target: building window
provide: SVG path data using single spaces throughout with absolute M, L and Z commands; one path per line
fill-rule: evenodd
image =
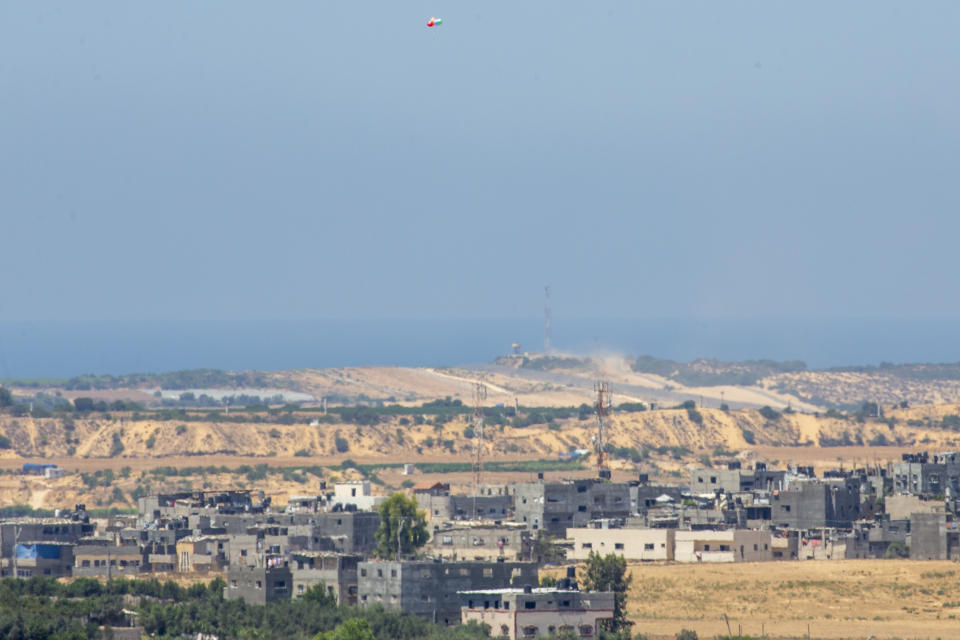
M 524 637 L 533 637 L 537 635 L 538 629 L 536 626 L 529 625 L 531 626 L 526 626 L 522 628 L 522 633 Z
M 483 569 L 483 577 L 486 578 L 492 578 L 494 574 L 493 569 L 492 567 L 487 567 Z
M 582 543 L 582 548 L 585 549 L 592 549 L 592 543 Z
M 506 625 L 501 625 L 501 633 L 500 635 L 505 637 L 510 635 L 509 634 L 510 630 L 508 626 Z
M 716 484 L 717 480 L 715 476 L 711 476 L 710 479 L 710 483 L 715 484 Z
M 524 604 L 525 609 L 535 609 L 536 607 L 536 602 L 534 601 L 526 601 Z
M 298 595 L 303 594 L 304 590 L 304 586 L 303 584 L 299 584 L 297 587 L 297 591 Z
M 397 577 L 397 570 L 395 569 L 391 569 L 391 577 Z
M 759 549 L 758 544 L 754 544 L 753 547 L 754 551 L 758 551 Z
M 259 590 L 260 589 L 262 589 L 262 581 L 258 580 L 257 580 L 255 584 L 255 588 Z
M 624 544 L 622 543 L 615 543 L 615 549 L 618 550 L 623 550 L 624 548 Z
M 582 625 L 580 628 L 580 635 L 584 637 L 593 637 L 593 627 L 589 625 Z
M 367 575 L 367 570 L 365 569 L 361 569 L 360 571 L 361 577 L 366 577 Z

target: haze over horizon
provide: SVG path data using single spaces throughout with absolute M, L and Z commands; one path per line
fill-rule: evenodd
M 561 1 L 438 6 L 434 3 L 289 2 L 278 8 L 249 0 L 147 3 L 54 1 L 0 6 L 0 273 L 5 274 L 0 306 L 1 375 L 59 375 L 52 370 L 126 372 L 139 363 L 193 362 L 210 326 L 380 322 L 395 317 L 433 322 L 531 318 L 528 340 L 515 327 L 483 340 L 539 342 L 543 284 L 552 284 L 554 318 L 587 324 L 594 317 L 619 329 L 579 328 L 570 343 L 600 343 L 677 359 L 733 353 L 816 362 L 855 356 L 860 362 L 960 360 L 953 323 L 960 320 L 954 243 L 959 231 L 960 41 L 955 37 L 960 5 L 944 0 L 912 5 L 891 0 L 826 3 Z M 720 318 L 723 326 L 748 325 L 742 334 L 704 331 L 668 336 L 670 319 Z M 238 361 L 256 330 L 207 351 L 208 367 Z M 842 328 L 853 317 L 877 325 L 862 332 L 839 328 L 823 334 L 781 328 L 805 318 Z M 389 345 L 407 334 L 353 337 L 345 330 L 342 345 L 381 345 L 381 360 L 401 359 Z M 457 343 L 474 339 L 464 330 L 440 341 L 451 358 L 490 351 Z M 61 339 L 86 341 L 82 349 L 53 348 L 47 326 L 72 327 Z M 146 325 L 167 327 L 168 341 L 193 331 L 204 338 L 152 344 Z M 129 333 L 126 361 L 95 334 L 121 336 Z M 627 336 L 622 324 L 661 328 L 658 340 Z M 338 350 L 334 335 L 316 358 Z M 425 28 L 431 14 L 445 19 L 440 28 Z M 275 347 L 300 363 L 296 347 Z M 766 337 L 756 318 L 773 318 Z

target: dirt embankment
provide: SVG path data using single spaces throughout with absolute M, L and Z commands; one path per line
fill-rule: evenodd
M 347 456 L 353 458 L 402 458 L 413 461 L 424 457 L 470 455 L 475 441 L 465 436 L 469 426 L 466 414 L 440 425 L 399 416 L 385 417 L 376 425 L 311 423 L 317 414 L 293 414 L 278 416 L 261 415 L 263 422 L 231 422 L 132 420 L 130 415 L 114 414 L 109 420 L 98 414 L 88 419 L 35 418 L 0 415 L 0 433 L 10 439 L 12 446 L 0 456 L 48 458 L 160 458 L 173 456 L 218 454 L 248 456 Z M 758 446 L 783 446 L 787 447 L 892 445 L 932 449 L 960 446 L 960 405 L 943 405 L 886 411 L 883 419 L 855 419 L 806 414 L 765 414 L 755 410 L 722 411 L 716 409 L 616 412 L 608 421 L 607 440 L 615 447 L 653 448 L 668 446 L 706 452 L 718 448 L 742 450 Z M 588 414 L 582 419 L 575 415 L 523 428 L 488 424 L 485 430 L 488 449 L 496 455 L 521 454 L 527 457 L 551 457 L 577 449 L 591 449 L 596 427 L 595 417 Z

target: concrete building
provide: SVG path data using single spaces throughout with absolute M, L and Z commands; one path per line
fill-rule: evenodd
M 860 500 L 859 495 L 859 481 L 854 478 L 826 479 L 791 477 L 783 490 L 773 490 L 771 498 L 771 521 L 774 526 L 793 529 L 850 528 L 859 517 Z
M 202 535 L 198 536 L 189 536 L 179 539 L 176 544 L 177 568 L 178 572 L 188 572 L 205 573 L 211 571 L 221 571 L 229 564 L 228 553 L 229 537 L 225 535 L 221 536 L 213 536 Z
M 571 633 L 582 638 L 594 638 L 599 636 L 600 621 L 614 618 L 615 593 L 609 592 L 582 592 L 564 588 L 521 588 L 478 590 L 466 590 L 461 592 L 461 621 L 465 623 L 473 621 L 490 625 L 492 636 L 515 640 L 524 638 L 549 637 Z
M 945 514 L 937 513 L 914 513 L 910 518 L 910 558 L 917 560 L 955 560 L 960 559 L 960 529 L 958 529 L 956 520 L 948 519 Z
M 758 531 L 738 529 L 720 531 L 676 531 L 674 558 L 677 562 L 695 563 L 700 562 L 748 562 L 771 561 L 773 557 L 771 546 L 772 539 L 770 531 Z
M 726 493 L 736 493 L 746 491 L 771 491 L 779 488 L 783 485 L 786 472 L 782 470 L 767 470 L 766 465 L 762 463 L 757 463 L 754 469 L 747 470 L 741 469 L 739 463 L 733 463 L 726 469 L 706 469 L 702 468 L 694 469 L 690 472 L 690 492 L 694 494 L 713 494 L 718 491 Z
M 668 561 L 674 559 L 675 529 L 595 528 L 567 528 L 567 537 L 573 541 L 573 550 L 567 554 L 568 560 L 586 560 L 592 551 L 603 555 L 613 553 L 622 556 L 628 560 L 653 561 Z
M 925 452 L 916 454 L 903 454 L 902 461 L 893 465 L 893 493 L 932 496 L 960 497 L 960 453 L 952 452 L 936 454 L 932 456 Z
M 34 576 L 47 576 L 55 578 L 72 576 L 74 543 L 61 542 L 23 542 L 16 545 L 16 552 L 12 558 L 0 560 L 0 576 L 28 578 Z
M 486 521 L 458 521 L 439 526 L 435 526 L 430 540 L 424 548 L 424 552 L 428 555 L 449 560 L 495 561 L 500 558 L 517 561 L 532 560 L 533 548 L 533 538 L 528 528 L 520 523 L 497 523 Z
M 224 597 L 230 599 L 242 599 L 249 604 L 263 605 L 271 601 L 287 599 L 291 599 L 293 580 L 291 571 L 287 563 L 279 563 L 269 566 L 252 567 L 240 566 L 230 566 L 227 571 L 227 585 L 224 590 Z
M 145 563 L 144 557 L 139 547 L 131 545 L 117 546 L 111 540 L 87 538 L 79 541 L 74 548 L 74 564 L 72 572 L 73 576 L 93 577 L 98 576 L 108 577 L 135 576 L 143 571 Z
M 524 523 L 532 530 L 541 530 L 558 537 L 566 537 L 567 527 L 582 528 L 592 521 L 602 519 L 624 519 L 632 515 L 630 489 L 630 484 L 604 482 L 598 479 L 579 479 L 572 481 L 517 483 L 514 488 L 514 504 L 515 520 Z
M 538 583 L 537 563 L 517 562 L 451 562 L 427 561 L 359 562 L 358 592 L 360 607 L 376 605 L 420 616 L 439 623 L 452 624 L 460 619 L 460 601 L 457 591 L 504 588 L 514 585 L 532 585 Z
M 900 543 L 906 546 L 908 542 L 909 521 L 904 519 L 898 520 L 887 519 L 874 522 L 861 522 L 855 523 L 853 531 L 846 537 L 846 558 L 865 558 L 880 559 L 884 558 L 891 544 Z
M 312 587 L 322 584 L 329 595 L 333 596 L 340 605 L 356 605 L 358 598 L 358 564 L 362 560 L 361 556 L 319 551 L 297 551 L 290 554 L 289 566 L 292 577 L 292 598 L 300 597 Z
M 75 542 L 81 538 L 92 535 L 97 526 L 84 517 L 75 518 L 38 518 L 28 517 L 7 519 L 0 522 L 0 558 L 9 559 L 13 557 L 16 544 L 23 541 L 29 541 L 34 543 L 49 542 Z
M 884 500 L 884 511 L 890 520 L 908 520 L 915 513 L 945 513 L 945 502 L 942 500 L 929 500 L 917 495 L 905 494 L 887 496 Z
M 343 510 L 349 506 L 352 510 L 363 511 L 374 511 L 386 498 L 382 496 L 374 496 L 371 492 L 371 483 L 367 481 L 352 481 L 350 482 L 342 482 L 334 484 L 334 494 L 329 501 L 329 508 L 335 508 L 338 504 Z
M 414 487 L 413 493 L 419 508 L 423 509 L 431 522 L 445 522 L 459 520 L 507 520 L 513 512 L 513 499 L 507 487 L 502 485 L 481 485 L 478 495 L 451 495 L 448 483 L 422 483 Z

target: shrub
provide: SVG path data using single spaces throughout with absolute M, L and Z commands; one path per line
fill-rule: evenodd
M 182 435 L 186 433 L 188 429 L 187 425 L 181 424 L 176 427 L 176 434 L 178 435 Z
M 111 457 L 117 457 L 123 452 L 125 448 L 119 433 L 114 433 L 112 436 L 112 442 L 110 454 Z
M 903 542 L 895 541 L 889 545 L 884 555 L 884 558 L 889 559 L 909 558 L 909 549 Z
M 338 453 L 346 453 L 349 449 L 349 444 L 347 440 L 341 436 L 335 436 L 335 447 Z
M 742 435 L 744 439 L 748 444 L 753 445 L 756 443 L 755 436 L 754 432 L 750 430 L 745 428 L 741 428 Z
M 156 441 L 156 436 L 154 435 L 150 435 L 145 442 L 145 446 L 149 449 L 153 449 L 155 445 Z
M 768 420 L 772 421 L 776 420 L 780 418 L 780 414 L 770 406 L 765 405 L 758 410 L 761 416 Z
M 279 430 L 275 428 L 272 428 L 269 432 L 269 436 L 272 438 L 277 439 L 281 437 L 281 434 Z
M 676 640 L 698 640 L 698 636 L 696 631 L 686 629 L 682 629 L 676 636 Z
M 309 457 L 310 455 L 310 451 L 305 449 L 299 449 L 301 450 L 297 450 L 294 454 L 295 457 Z
M 10 439 L 4 435 L 0 435 L 0 449 L 8 449 L 12 448 L 12 444 Z
M 701 426 L 703 422 L 703 417 L 697 409 L 693 408 L 687 408 L 686 410 L 689 419 L 693 422 Z

